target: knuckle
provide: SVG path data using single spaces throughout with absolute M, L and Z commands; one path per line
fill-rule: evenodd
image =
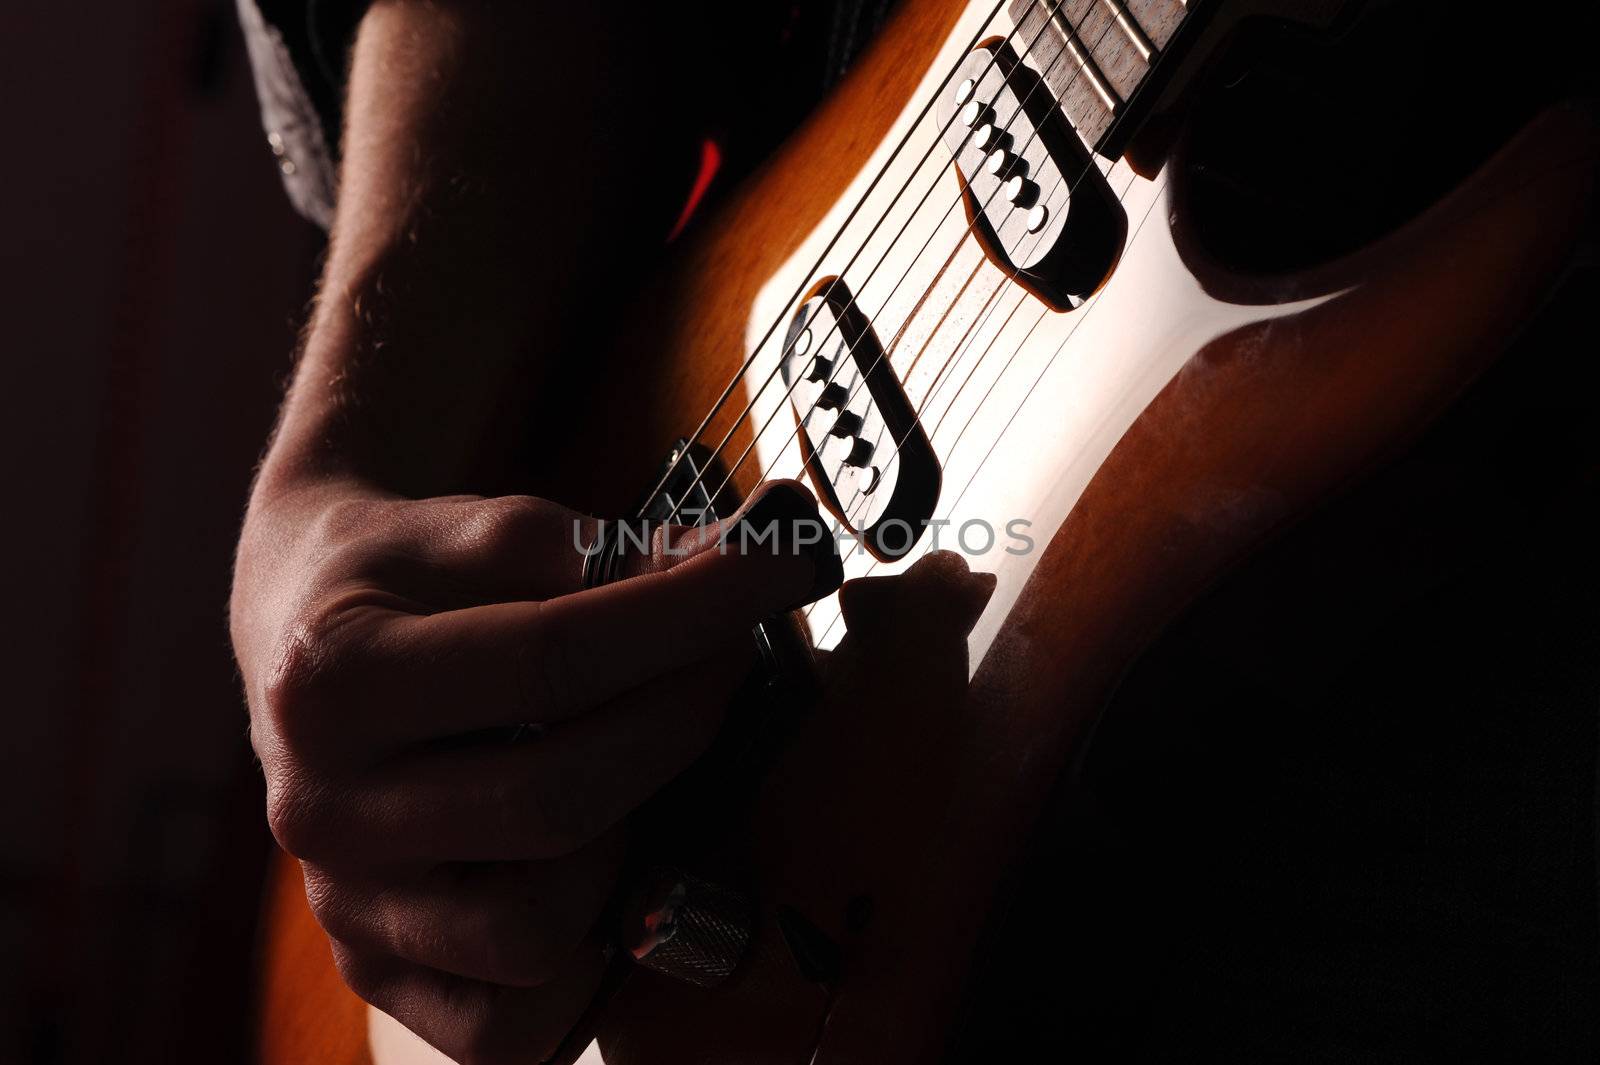
M 359 738 L 342 734 L 348 717 L 338 711 L 351 691 L 353 665 L 349 641 L 338 636 L 332 622 L 305 615 L 284 633 L 252 703 L 250 740 L 261 762 L 266 784 L 267 820 L 275 839 L 286 851 L 302 858 L 320 857 L 329 846 L 342 818 L 349 816 L 334 799 L 335 785 Z
M 550 530 L 557 527 L 562 511 L 557 505 L 533 496 L 517 495 L 484 500 L 466 533 L 473 540 L 493 547 L 506 546 L 533 546 L 548 538 Z
M 383 977 L 384 967 L 366 951 L 360 950 L 335 938 L 329 938 L 336 968 L 343 982 L 361 999 L 387 1012 L 386 993 L 387 983 Z
M 260 710 L 267 727 L 260 739 L 272 745 L 277 753 L 297 762 L 317 746 L 316 727 L 324 716 L 323 709 L 335 656 L 331 641 L 321 626 L 303 619 L 290 626 L 280 639 L 260 689 Z
M 311 782 L 302 774 L 287 772 L 269 773 L 267 780 L 267 821 L 274 838 L 285 851 L 302 859 L 315 857 L 324 850 L 329 828 L 324 812 L 326 805 L 320 798 L 321 788 Z
M 317 636 L 304 625 L 298 625 L 286 634 L 280 645 L 262 689 L 265 710 L 276 720 L 290 720 L 303 716 L 307 704 L 313 702 L 324 660 Z
M 369 597 L 362 589 L 353 589 L 320 597 L 303 606 L 278 636 L 252 696 L 252 742 L 270 774 L 272 766 L 332 768 L 331 760 L 342 748 L 340 729 L 348 717 L 339 712 L 342 706 L 361 697 L 366 641 L 373 629 L 363 621 L 369 617 Z
M 348 892 L 335 877 L 311 863 L 303 863 L 304 882 L 308 907 L 319 925 L 332 940 L 347 942 L 359 940 L 361 928 Z
M 365 539 L 376 525 L 381 523 L 382 513 L 390 505 L 385 501 L 362 498 L 341 498 L 331 502 L 320 510 L 313 522 L 314 541 L 329 545 L 350 543 Z

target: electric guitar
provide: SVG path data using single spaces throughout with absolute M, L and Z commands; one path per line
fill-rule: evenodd
M 1411 440 L 1505 348 L 1585 243 L 1598 159 L 1594 111 L 1483 51 L 1534 48 L 1551 24 L 1465 25 L 1483 15 L 1350 0 L 907 0 L 843 84 L 753 179 L 695 229 L 614 338 L 613 389 L 571 401 L 589 439 L 555 441 L 580 458 L 543 473 L 539 493 L 603 513 L 686 523 L 729 514 L 766 481 L 803 480 L 841 531 L 844 589 L 760 633 L 773 673 L 742 717 L 736 787 L 715 774 L 648 810 L 633 932 L 619 931 L 614 975 L 560 1056 L 628 1065 L 938 1061 L 975 947 L 1048 793 L 1080 749 L 1123 671 L 1165 623 L 1236 562 Z M 341 987 L 294 867 L 282 862 L 266 909 L 259 1049 L 266 1063 L 430 1060 L 431 1051 Z

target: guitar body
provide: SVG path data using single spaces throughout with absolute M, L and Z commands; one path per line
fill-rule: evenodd
M 860 551 L 846 559 L 847 586 L 804 619 L 822 652 L 822 693 L 737 830 L 713 849 L 760 903 L 752 948 L 730 979 L 707 991 L 637 967 L 592 1020 L 609 1065 L 886 1063 L 938 1061 L 983 926 L 1053 785 L 1069 767 L 1122 674 L 1164 624 L 1243 557 L 1414 438 L 1501 352 L 1566 270 L 1589 217 L 1597 151 L 1593 112 L 1574 103 L 1545 108 L 1430 205 L 1354 249 L 1282 270 L 1243 269 L 1211 254 L 1183 139 L 1102 167 L 1128 218 L 1117 268 L 1081 308 L 1058 312 L 1016 283 L 966 233 L 958 180 L 922 107 L 984 28 L 992 9 L 950 0 L 906 0 L 873 49 L 779 153 L 681 248 L 672 268 L 633 308 L 616 347 L 616 378 L 629 381 L 568 423 L 594 427 L 580 448 L 551 425 L 539 453 L 574 456 L 540 472 L 528 490 L 606 514 L 623 514 L 654 479 L 672 441 L 689 433 L 754 351 L 754 368 L 701 438 L 751 456 L 733 475 L 742 493 L 769 477 L 806 477 L 782 386 L 761 390 L 783 336 L 765 337 L 816 277 L 844 277 L 873 322 L 940 463 L 941 555 L 925 536 L 905 558 L 885 564 Z M 289 862 L 271 884 L 260 1048 L 265 1062 L 366 1061 L 368 1014 L 338 980 Z M 828 973 L 807 973 L 774 920 L 779 906 L 799 912 L 839 953 Z M 413 1051 L 378 1017 L 380 1044 Z M 926 187 L 937 210 L 911 210 Z

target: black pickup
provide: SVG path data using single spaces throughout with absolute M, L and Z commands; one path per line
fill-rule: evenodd
M 825 507 L 877 558 L 887 561 L 906 555 L 921 536 L 940 494 L 941 475 L 929 442 L 870 323 L 841 279 L 823 278 L 795 312 L 786 335 L 781 369 L 798 422 L 798 438 L 810 475 Z
M 1073 310 L 1107 278 L 1122 252 L 1127 227 L 1125 213 L 1088 151 L 1061 113 L 1054 92 L 1001 41 L 976 47 L 961 64 L 938 101 L 937 112 L 946 146 L 952 152 L 973 231 L 991 259 L 1056 310 Z

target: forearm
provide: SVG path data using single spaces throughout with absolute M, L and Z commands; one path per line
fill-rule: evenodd
M 702 754 L 751 667 L 750 627 L 824 588 L 815 560 L 798 553 L 724 551 L 708 529 L 700 554 L 600 588 L 585 588 L 575 536 L 593 537 L 593 519 L 538 495 L 542 466 L 518 466 L 517 440 L 535 420 L 553 421 L 573 396 L 555 393 L 571 351 L 591 378 L 604 341 L 574 343 L 628 302 L 628 281 L 647 272 L 686 185 L 694 139 L 669 123 L 698 97 L 654 64 L 682 61 L 683 50 L 635 24 L 633 7 L 534 9 L 518 0 L 378 0 L 357 34 L 346 109 L 343 178 L 321 292 L 279 429 L 254 491 L 236 560 L 230 624 L 275 839 L 303 863 L 307 898 L 344 980 L 356 993 L 455 1059 L 487 1063 L 545 1061 L 575 1027 L 610 964 L 608 901 L 616 895 L 628 843 L 625 818 Z M 661 620 L 694 616 L 695 624 L 662 627 Z
M 615 285 L 618 269 L 637 270 L 659 247 L 686 172 L 693 137 L 651 91 L 673 49 L 621 25 L 637 16 L 609 6 L 379 0 L 362 23 L 352 57 L 340 195 L 320 294 L 278 436 L 262 474 L 262 491 L 270 494 L 312 481 L 355 479 L 410 497 L 473 491 L 502 482 L 519 421 L 534 414 L 554 360 L 577 331 L 594 291 Z

